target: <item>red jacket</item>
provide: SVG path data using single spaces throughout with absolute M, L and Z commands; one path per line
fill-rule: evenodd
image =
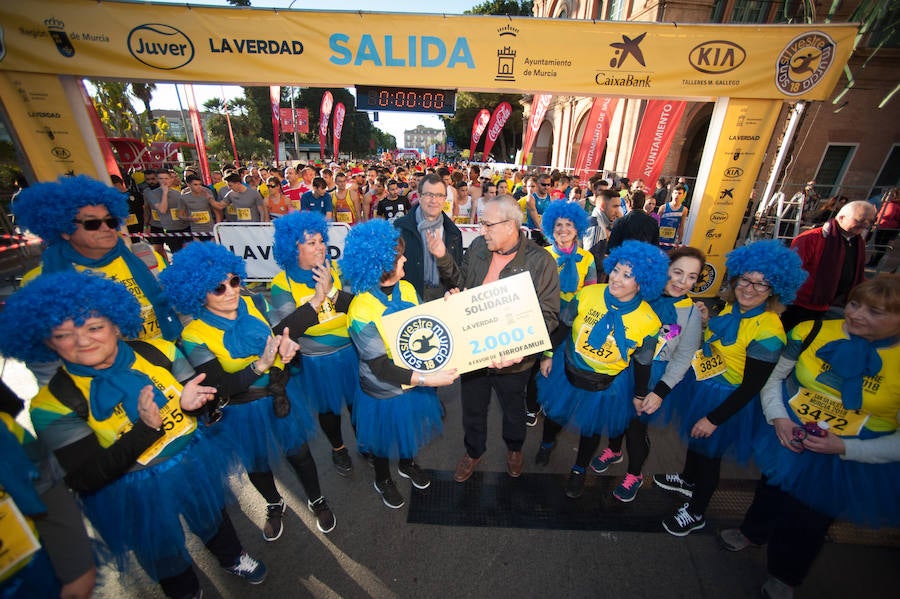
M 824 252 L 826 240 L 833 235 L 839 235 L 840 231 L 832 231 L 833 220 L 821 227 L 817 227 L 806 231 L 797 236 L 791 244 L 791 248 L 797 250 L 801 257 L 803 269 L 807 271 L 809 276 L 800 288 L 793 304 L 805 308 L 813 310 L 827 310 L 835 299 L 845 252 L 843 244 L 841 244 L 840 260 L 831 267 L 838 270 L 832 278 L 831 290 L 820 290 L 821 286 L 826 283 L 818 277 L 820 262 Z M 859 284 L 864 280 L 865 272 L 865 239 L 861 236 L 856 236 L 855 241 L 857 248 L 857 262 L 855 274 L 851 289 Z M 816 289 L 826 293 L 828 301 L 824 303 L 813 302 Z

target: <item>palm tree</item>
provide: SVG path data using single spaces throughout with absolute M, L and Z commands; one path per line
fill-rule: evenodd
M 152 134 L 156 134 L 156 126 L 150 105 L 151 100 L 156 86 L 154 83 L 135 83 L 130 83 L 131 93 L 144 104 L 146 117 Z

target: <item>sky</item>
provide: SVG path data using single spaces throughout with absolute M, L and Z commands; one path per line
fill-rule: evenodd
M 251 0 L 253 8 L 272 8 L 285 9 L 291 4 L 293 9 L 322 10 L 326 5 L 328 10 L 334 10 L 411 13 L 460 14 L 478 4 L 481 0 L 443 0 L 438 3 L 424 3 L 420 0 L 330 0 L 326 3 L 310 0 Z M 440 119 L 435 115 L 382 111 L 378 113 L 379 120 L 373 124 L 380 129 L 394 136 L 399 147 L 403 147 L 403 131 L 421 124 L 428 127 L 442 129 L 443 125 Z M 222 98 L 223 90 L 227 100 L 243 94 L 239 86 L 199 85 L 194 86 L 197 102 L 201 105 L 210 98 Z M 179 109 L 177 98 L 174 84 L 158 84 L 150 106 L 154 109 Z M 188 4 L 218 6 L 229 6 L 225 0 L 190 0 Z M 186 2 L 167 2 L 163 0 L 154 0 L 153 4 L 162 4 L 169 3 L 183 5 Z M 183 93 L 180 100 L 184 105 L 185 99 Z

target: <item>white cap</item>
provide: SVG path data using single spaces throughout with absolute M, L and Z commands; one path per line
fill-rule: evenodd
M 479 177 L 485 179 L 491 179 L 494 175 L 493 170 L 489 168 L 485 168 L 480 171 L 480 173 Z

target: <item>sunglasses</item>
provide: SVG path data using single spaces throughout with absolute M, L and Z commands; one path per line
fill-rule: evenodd
M 100 229 L 102 224 L 106 224 L 108 228 L 115 230 L 118 229 L 119 223 L 118 217 L 109 216 L 101 219 L 73 219 L 72 223 L 81 224 L 84 229 L 88 231 L 96 231 Z
M 225 283 L 220 284 L 212 290 L 211 294 L 218 296 L 224 295 L 228 287 L 235 289 L 241 287 L 241 279 L 238 275 L 234 275 Z
M 267 184 L 267 187 L 272 188 L 280 187 L 278 185 L 274 184 Z

